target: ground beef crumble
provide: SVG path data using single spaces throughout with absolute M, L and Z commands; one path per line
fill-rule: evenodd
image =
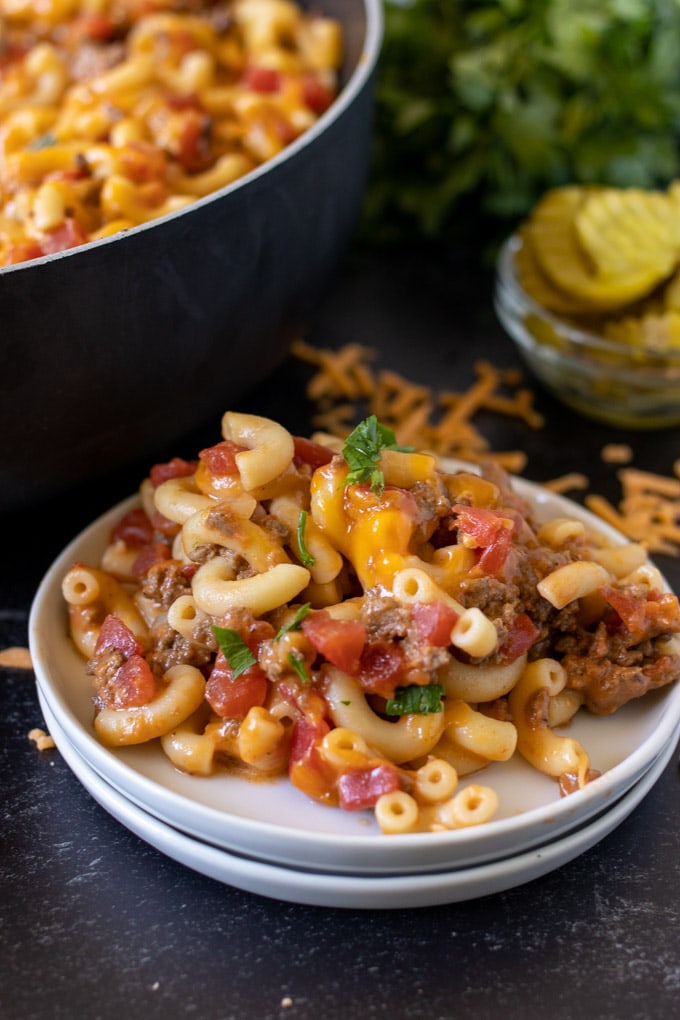
M 149 635 L 149 648 L 146 657 L 154 673 L 158 676 L 163 676 L 165 672 L 173 666 L 185 663 L 200 669 L 213 659 L 218 643 L 212 634 L 205 634 L 206 644 L 183 637 L 163 620 L 153 626 Z
M 169 559 L 152 565 L 148 571 L 141 586 L 142 594 L 156 605 L 165 608 L 169 608 L 177 598 L 191 592 L 191 584 L 183 572 L 183 565 L 179 560 Z

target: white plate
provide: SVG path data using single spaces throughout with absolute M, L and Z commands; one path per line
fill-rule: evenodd
M 567 798 L 560 798 L 556 783 L 528 766 L 517 754 L 510 762 L 490 766 L 474 778 L 495 787 L 501 804 L 496 818 L 483 826 L 443 833 L 411 834 L 388 838 L 381 834 L 370 812 L 350 813 L 316 804 L 284 780 L 254 784 L 224 773 L 207 778 L 190 777 L 175 769 L 156 744 L 110 751 L 97 741 L 92 724 L 91 681 L 67 634 L 67 615 L 61 592 L 61 579 L 75 560 L 98 564 L 112 525 L 137 501 L 132 497 L 97 520 L 66 548 L 46 574 L 36 595 L 29 620 L 29 642 L 39 687 L 67 738 L 90 767 L 129 800 L 179 830 L 223 848 L 287 866 L 301 866 L 334 872 L 415 873 L 479 864 L 532 848 L 555 838 L 597 816 L 630 789 L 675 736 L 680 724 L 680 684 L 676 683 L 623 707 L 614 716 L 599 718 L 580 712 L 568 732 L 582 742 L 602 776 Z M 577 504 L 526 481 L 516 479 L 516 490 L 531 502 L 540 519 L 570 514 L 619 542 L 623 538 Z
M 41 700 L 47 724 L 64 759 L 85 788 L 106 811 L 145 842 L 176 861 L 206 876 L 245 891 L 280 900 L 323 907 L 357 909 L 406 909 L 466 901 L 496 893 L 527 883 L 559 868 L 591 848 L 621 824 L 646 795 L 661 775 L 674 751 L 675 743 L 670 743 L 638 782 L 608 810 L 595 820 L 544 846 L 492 863 L 438 873 L 358 876 L 298 870 L 240 856 L 185 835 L 132 803 L 101 778 L 74 749 L 52 715 L 45 701 Z

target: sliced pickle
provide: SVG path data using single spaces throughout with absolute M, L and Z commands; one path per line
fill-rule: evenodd
M 647 352 L 661 353 L 680 350 L 680 312 L 672 310 L 662 314 L 650 314 L 639 317 L 627 316 L 620 319 L 609 319 L 603 326 L 603 335 L 607 338 Z
M 543 271 L 536 257 L 534 249 L 529 238 L 525 238 L 525 228 L 520 228 L 519 234 L 523 242 L 516 250 L 514 259 L 515 269 L 518 281 L 523 289 L 537 304 L 546 309 L 561 315 L 571 316 L 582 311 L 581 305 L 563 291 L 554 285 Z
M 665 193 L 634 188 L 619 189 L 609 187 L 587 195 L 575 214 L 575 226 L 578 242 L 595 269 L 595 275 L 611 279 L 626 279 L 639 272 L 648 273 L 659 282 L 667 277 L 675 267 L 680 249 L 680 221 L 675 204 Z
M 605 275 L 582 245 L 576 225 L 576 219 L 587 201 L 595 198 L 604 189 L 570 186 L 550 190 L 534 209 L 525 227 L 524 237 L 531 247 L 538 266 L 552 284 L 573 302 L 571 311 L 574 315 L 619 309 L 643 297 L 670 275 L 677 259 L 671 255 L 664 261 L 657 260 L 654 264 L 629 265 L 626 271 L 615 275 Z

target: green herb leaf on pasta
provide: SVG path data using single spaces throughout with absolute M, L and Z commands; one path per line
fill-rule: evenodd
M 370 415 L 358 424 L 345 441 L 342 454 L 350 469 L 343 484 L 361 484 L 370 481 L 370 488 L 380 497 L 384 489 L 384 475 L 379 466 L 382 450 L 396 450 L 404 452 L 412 452 L 413 448 L 398 445 L 393 431 L 378 421 L 376 415 Z
M 297 528 L 297 537 L 300 559 L 303 566 L 310 567 L 314 565 L 315 559 L 313 555 L 308 552 L 305 542 L 305 530 L 308 514 L 306 510 L 301 510 L 299 514 Z
M 281 627 L 275 636 L 274 640 L 279 640 L 286 633 L 291 630 L 295 630 L 299 629 L 301 622 L 310 613 L 311 603 L 305 603 L 299 607 L 292 619 Z
M 442 699 L 444 695 L 443 685 L 435 684 L 428 685 L 411 685 L 407 687 L 398 687 L 395 692 L 395 697 L 387 701 L 385 711 L 387 715 L 428 714 L 437 713 L 443 710 Z
M 238 631 L 214 625 L 212 629 L 216 637 L 221 650 L 231 669 L 235 679 L 249 668 L 257 663 L 257 659 L 252 653 Z
M 296 655 L 292 652 L 288 652 L 287 659 L 289 663 L 295 671 L 302 682 L 306 684 L 309 680 L 304 660 L 301 656 Z

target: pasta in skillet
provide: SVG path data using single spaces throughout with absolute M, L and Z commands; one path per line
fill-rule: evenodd
M 0 266 L 14 264 L 102 238 L 180 209 L 236 180 L 277 154 L 312 125 L 335 99 L 343 48 L 341 24 L 288 0 L 0 0 Z
M 226 412 L 220 440 L 189 461 L 178 458 L 154 466 L 140 487 L 140 505 L 121 517 L 99 564 L 74 563 L 62 581 L 71 634 L 93 683 L 94 725 L 99 739 L 111 748 L 156 740 L 175 767 L 201 777 L 228 766 L 257 777 L 284 775 L 309 798 L 349 811 L 372 810 L 383 833 L 439 831 L 484 823 L 493 817 L 498 803 L 494 789 L 475 781 L 487 765 L 520 755 L 568 795 L 594 779 L 587 747 L 557 731 L 581 710 L 603 716 L 680 676 L 680 610 L 676 596 L 664 590 L 661 576 L 634 545 L 608 547 L 578 521 L 561 518 L 539 524 L 502 469 L 490 464 L 477 473 L 444 470 L 434 456 L 397 447 L 393 433 L 372 416 L 359 424 L 340 451 L 289 433 L 282 425 L 259 416 Z

